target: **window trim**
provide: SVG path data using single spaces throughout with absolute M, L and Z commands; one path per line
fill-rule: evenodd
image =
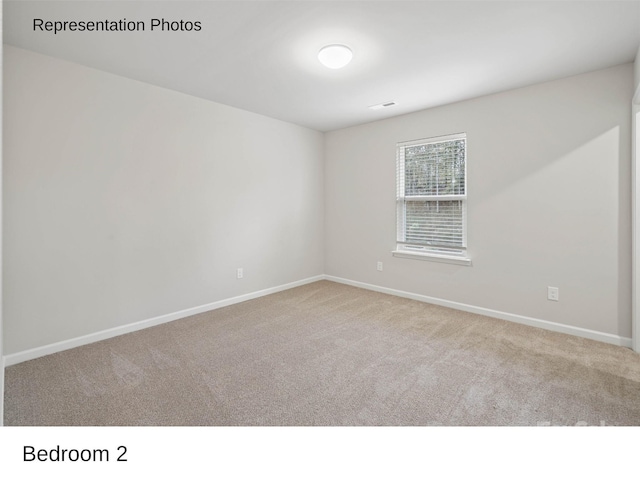
M 396 181 L 397 185 L 396 198 L 396 247 L 391 254 L 396 257 L 431 261 L 461 265 L 470 266 L 471 262 L 467 252 L 467 203 L 468 193 L 467 170 L 467 160 L 468 142 L 466 132 L 408 141 L 398 142 L 396 146 Z M 462 204 L 462 243 L 460 251 L 448 251 L 444 249 L 440 252 L 436 251 L 437 247 L 430 248 L 426 246 L 408 244 L 399 240 L 406 234 L 406 227 L 404 222 L 406 207 L 406 198 L 404 188 L 404 162 L 401 158 L 401 149 L 412 146 L 433 144 L 457 140 L 465 140 L 464 180 L 465 184 L 464 195 L 429 195 L 413 196 L 412 199 L 417 201 L 424 200 L 460 200 Z
M 398 248 L 390 253 L 395 257 L 422 260 L 453 264 L 467 266 L 471 266 L 472 264 L 471 258 L 465 255 L 456 256 L 452 255 L 439 255 L 432 252 L 413 252 Z

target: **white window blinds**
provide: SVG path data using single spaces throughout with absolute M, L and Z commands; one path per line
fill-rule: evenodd
M 464 255 L 466 247 L 466 136 L 462 134 L 446 136 L 416 141 L 399 143 L 397 147 L 397 235 L 398 249 L 402 250 L 449 255 Z

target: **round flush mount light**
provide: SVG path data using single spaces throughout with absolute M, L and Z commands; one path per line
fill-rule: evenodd
M 351 61 L 353 54 L 350 48 L 344 45 L 338 44 L 324 46 L 318 53 L 318 58 L 321 63 L 328 68 L 335 69 L 343 68 L 345 66 Z

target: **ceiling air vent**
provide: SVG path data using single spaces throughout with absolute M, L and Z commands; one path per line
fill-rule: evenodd
M 370 106 L 368 108 L 373 110 L 377 110 L 394 106 L 396 105 L 396 102 L 392 101 L 388 102 Z

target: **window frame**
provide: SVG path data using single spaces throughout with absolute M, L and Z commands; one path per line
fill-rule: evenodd
M 391 252 L 397 257 L 434 261 L 468 266 L 472 264 L 467 252 L 467 206 L 468 190 L 467 173 L 468 143 L 466 133 L 459 133 L 402 142 L 397 143 L 396 148 L 396 249 Z M 408 147 L 449 142 L 463 139 L 465 143 L 464 154 L 464 194 L 430 195 L 415 195 L 407 196 L 404 183 L 405 179 L 404 149 Z M 406 213 L 407 197 L 413 201 L 460 201 L 462 210 L 461 226 L 462 230 L 462 243 L 459 248 L 451 248 L 435 246 L 431 247 L 417 243 L 406 242 Z

